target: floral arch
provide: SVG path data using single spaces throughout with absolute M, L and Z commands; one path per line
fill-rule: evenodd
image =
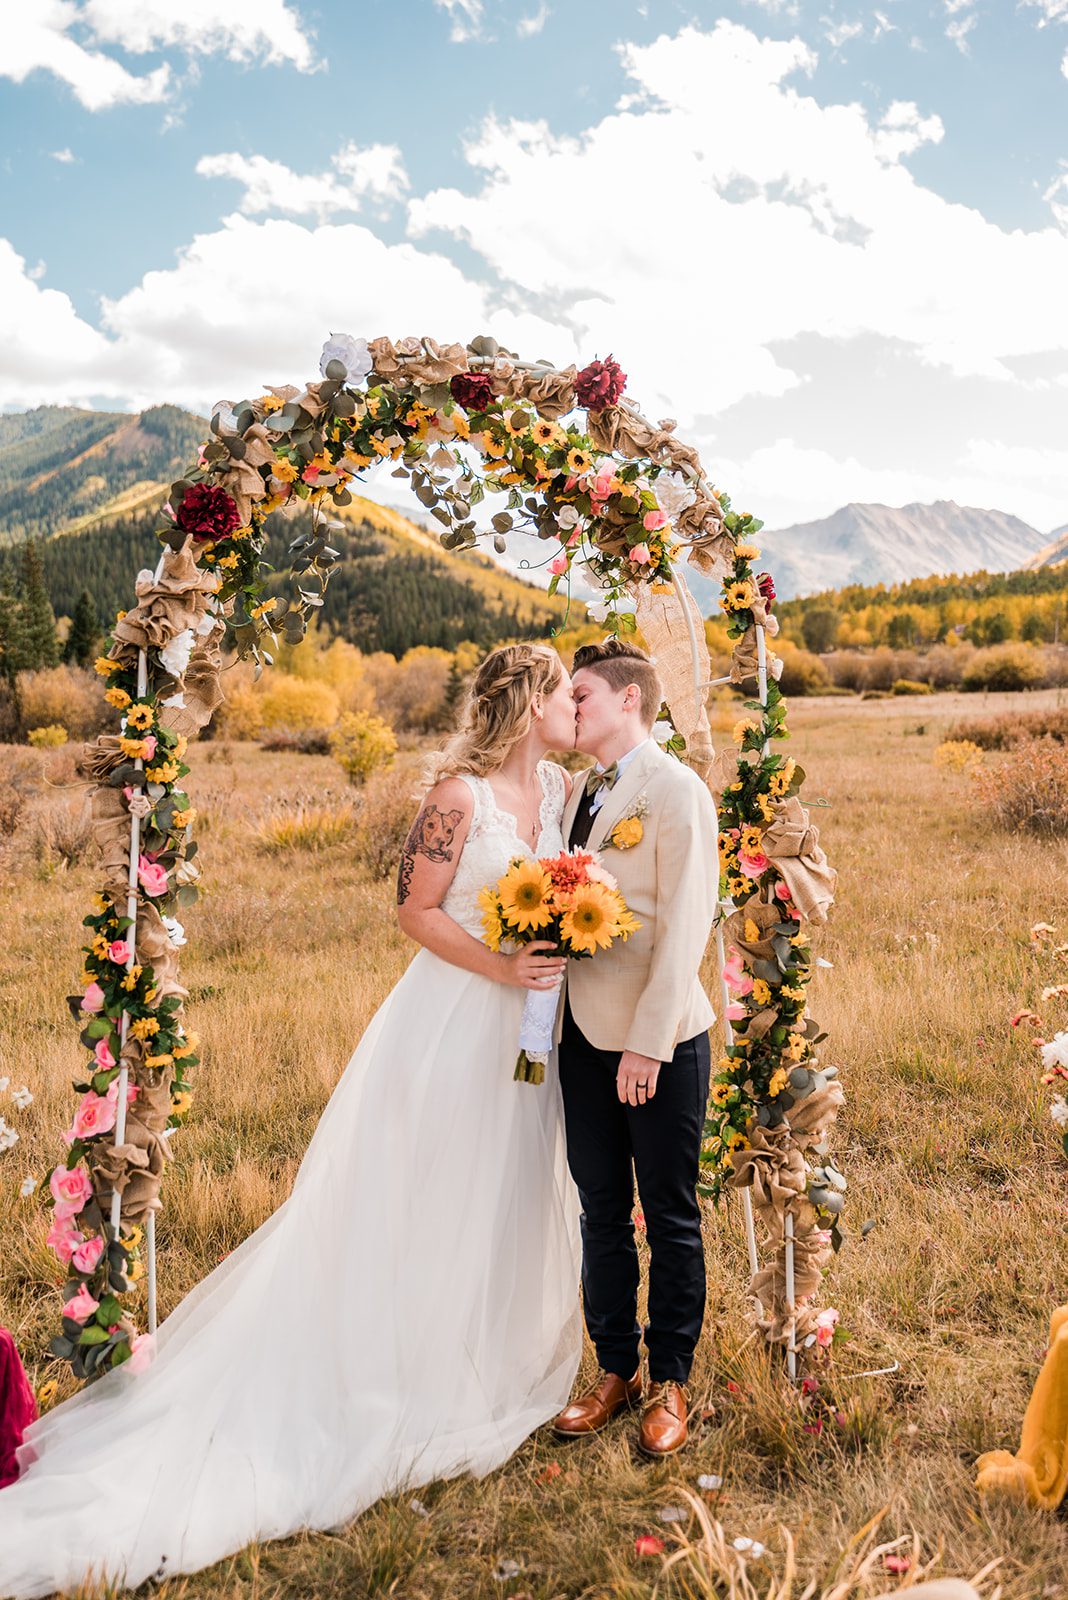
M 833 1067 L 819 1065 L 820 1032 L 805 1007 L 814 962 L 808 927 L 825 921 L 835 882 L 798 794 L 805 774 L 778 746 L 787 734 L 777 663 L 765 641 L 776 632 L 770 580 L 753 572 L 759 523 L 709 484 L 696 451 L 676 436 L 672 419 L 653 425 L 623 393 L 625 376 L 611 357 L 579 370 L 523 361 L 487 337 L 463 344 L 332 336 L 323 347 L 318 383 L 269 389 L 253 401 L 219 403 L 197 461 L 172 487 L 157 532 L 164 548 L 157 569 L 139 574 L 134 607 L 118 614 L 97 666 L 120 726 L 85 746 L 81 759 L 103 866 L 88 916 L 81 989 L 68 1000 L 88 1056 L 63 1161 L 49 1177 L 50 1244 L 68 1270 L 60 1328 L 49 1349 L 82 1380 L 150 1354 L 156 1318 L 154 1224 L 171 1131 L 188 1116 L 200 1043 L 185 1022 L 186 991 L 179 982 L 180 912 L 197 898 L 195 811 L 184 789 L 190 744 L 223 699 L 219 681 L 224 633 L 260 673 L 280 639 L 299 643 L 335 564 L 326 512 L 351 500 L 350 483 L 381 460 L 407 479 L 453 551 L 524 528 L 550 546 L 551 589 L 570 584 L 577 564 L 601 592 L 595 613 L 611 633 L 641 629 L 660 667 L 675 733 L 671 743 L 709 784 L 720 806 L 721 912 L 717 928 L 725 1043 L 713 1081 L 704 1148 L 706 1195 L 737 1187 L 745 1198 L 754 1305 L 767 1341 L 786 1351 L 790 1374 L 825 1346 L 836 1314 L 816 1311 L 815 1296 L 838 1235 L 845 1181 L 821 1152 L 843 1096 Z M 729 749 L 714 756 L 706 707 L 710 665 L 700 615 L 684 581 L 685 562 L 720 577 L 734 651 L 729 682 L 757 686 Z M 266 599 L 265 517 L 307 502 L 313 525 L 290 543 L 288 593 Z M 133 1314 L 146 1276 L 148 1334 L 139 1334 Z M 482 530 L 473 509 L 490 496 L 501 506 Z M 765 1224 L 767 1260 L 760 1266 L 752 1213 Z

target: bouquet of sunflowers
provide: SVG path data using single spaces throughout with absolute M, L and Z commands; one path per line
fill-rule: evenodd
M 544 954 L 577 958 L 590 957 L 619 938 L 626 939 L 641 926 L 629 911 L 615 880 L 603 867 L 595 852 L 565 851 L 552 858 L 516 858 L 496 885 L 485 887 L 479 894 L 485 941 L 495 952 L 506 942 L 511 948 L 537 940 L 550 941 L 554 948 Z M 521 1026 L 515 1080 L 537 1084 L 543 1082 L 558 1001 L 558 988 L 527 992 Z

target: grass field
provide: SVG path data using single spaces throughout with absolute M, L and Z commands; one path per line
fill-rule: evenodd
M 747 1330 L 742 1222 L 737 1206 L 706 1218 L 710 1303 L 692 1391 L 698 1418 L 691 1448 L 671 1463 L 645 1465 L 634 1449 L 632 1421 L 570 1448 L 539 1434 L 497 1475 L 419 1490 L 424 1515 L 404 1498 L 379 1504 L 344 1532 L 256 1548 L 165 1590 L 168 1596 L 296 1597 L 614 1597 L 745 1595 L 739 1578 L 715 1577 L 725 1558 L 692 1556 L 665 1573 L 661 1557 L 635 1555 L 635 1536 L 655 1532 L 671 1551 L 701 1531 L 683 1492 L 697 1496 L 725 1532 L 767 1545 L 750 1570 L 755 1595 L 820 1592 L 855 1563 L 854 1535 L 879 1517 L 879 1539 L 907 1538 L 908 1576 L 891 1576 L 880 1555 L 834 1595 L 873 1595 L 913 1579 L 922 1568 L 969 1578 L 998 1560 L 980 1590 L 1015 1600 L 1068 1596 L 1068 1524 L 1063 1517 L 977 1502 L 972 1486 L 977 1453 L 1015 1442 L 1054 1306 L 1068 1298 L 1066 1168 L 1038 1081 L 1037 1054 L 1007 1026 L 1011 1013 L 1065 973 L 1030 949 L 1028 927 L 1040 920 L 1068 927 L 1068 846 L 997 833 L 972 800 L 968 781 L 935 768 L 931 757 L 948 719 L 1009 706 L 1013 697 L 935 696 L 920 701 L 798 701 L 789 718 L 825 843 L 840 872 L 840 902 L 816 948 L 835 965 L 817 976 L 811 1004 L 848 1090 L 836 1148 L 850 1182 L 850 1240 L 825 1288 L 850 1333 L 832 1375 L 802 1411 Z M 348 798 L 331 761 L 213 743 L 195 752 L 189 788 L 197 808 L 206 893 L 186 919 L 189 1017 L 207 1046 L 193 1118 L 177 1136 L 160 1227 L 162 1312 L 273 1210 L 292 1179 L 317 1117 L 363 1028 L 413 952 L 392 924 L 392 885 L 371 883 L 344 843 L 319 854 L 264 855 L 253 836 L 263 810 L 326 789 Z M 32 1109 L 8 1114 L 23 1138 L 0 1162 L 0 1313 L 41 1382 L 49 1373 L 39 1358 L 56 1318 L 58 1269 L 47 1250 L 38 1202 L 19 1198 L 20 1181 L 54 1162 L 81 1050 L 63 1000 L 79 973 L 80 922 L 94 881 L 91 862 L 61 869 L 38 814 L 72 803 L 62 790 L 38 790 L 0 861 L 0 1075 L 34 1090 Z M 789 1592 L 771 1585 L 785 1571 L 788 1529 L 801 1578 Z M 893 1376 L 855 1379 L 850 1374 L 898 1362 Z M 700 1474 L 722 1478 L 722 1491 L 697 1491 Z M 1051 1032 L 1066 1020 L 1039 1005 Z

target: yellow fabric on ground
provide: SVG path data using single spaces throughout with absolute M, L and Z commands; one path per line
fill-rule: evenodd
M 977 1487 L 981 1494 L 994 1493 L 1029 1502 L 1047 1510 L 1055 1510 L 1068 1491 L 1068 1305 L 1056 1309 L 1051 1316 L 1050 1344 L 1023 1420 L 1020 1446 L 1015 1455 L 1003 1449 L 985 1453 L 978 1459 Z

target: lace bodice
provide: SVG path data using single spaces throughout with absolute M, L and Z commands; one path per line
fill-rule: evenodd
M 539 836 L 534 850 L 519 836 L 514 816 L 498 806 L 493 790 L 486 779 L 467 774 L 460 775 L 471 789 L 474 803 L 472 820 L 453 879 L 442 902 L 442 909 L 467 931 L 481 939 L 483 930 L 477 895 L 482 888 L 497 881 L 517 856 L 556 855 L 563 849 L 562 822 L 565 794 L 563 769 L 550 761 L 541 761 L 537 769 L 543 792 L 539 813 Z

